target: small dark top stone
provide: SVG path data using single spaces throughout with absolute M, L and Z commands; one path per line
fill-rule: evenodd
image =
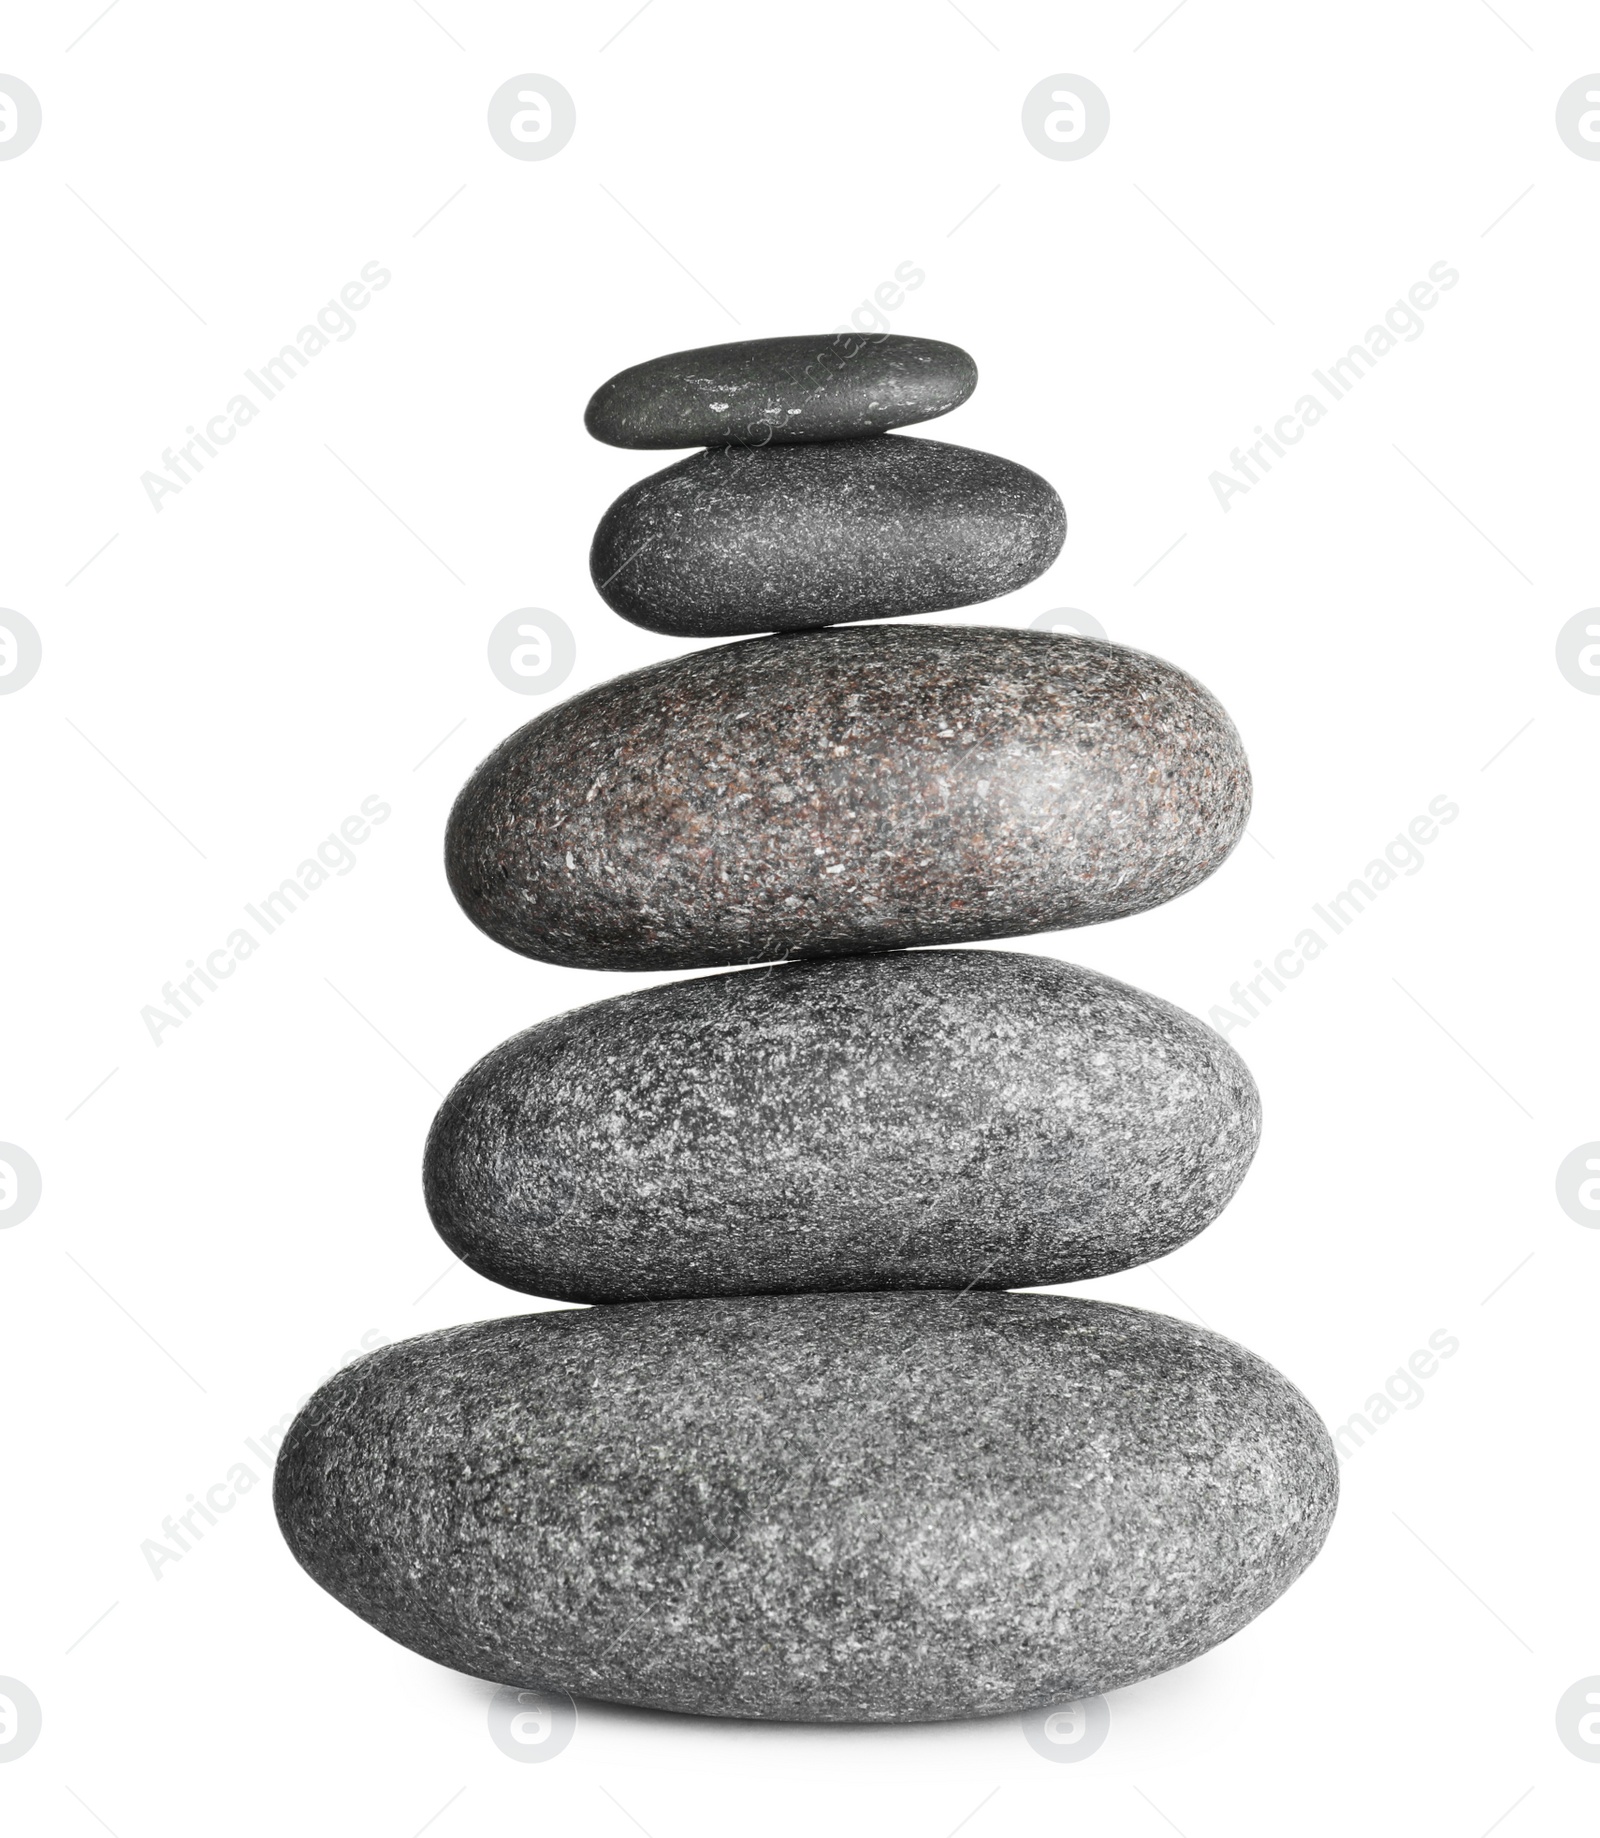
M 1104 1693 L 1188 1661 L 1234 1634 L 1280 1595 L 1318 1552 L 1336 1509 L 1337 1462 L 1326 1432 L 1302 1394 L 1259 1358 L 1212 1332 L 1131 1308 L 1051 1295 L 900 1293 L 657 1302 L 522 1316 L 445 1330 L 373 1352 L 324 1384 L 288 1430 L 274 1478 L 278 1521 L 295 1558 L 340 1602 L 413 1651 L 479 1678 L 675 1711 L 783 1720 L 907 1722 L 1005 1713 Z
M 617 970 L 689 968 L 991 939 L 1094 923 L 1150 908 L 1195 886 L 1219 866 L 1243 832 L 1250 806 L 1250 776 L 1238 734 L 1213 696 L 1170 663 L 1102 641 L 996 628 L 892 625 L 832 628 L 716 646 L 629 674 L 580 694 L 514 733 L 476 770 L 448 820 L 445 860 L 452 890 L 474 924 L 507 947 L 553 963 Z
M 1034 471 L 987 453 L 926 439 L 892 436 L 755 450 L 725 448 L 697 454 L 633 485 L 612 504 L 598 525 L 589 560 L 593 582 L 612 610 L 646 629 L 678 636 L 727 636 L 951 609 L 1017 591 L 1055 561 L 1066 535 L 1066 514 L 1054 489 Z
M 591 436 L 615 446 L 641 450 L 734 444 L 750 447 L 871 435 L 940 416 L 963 403 L 976 388 L 977 369 L 969 354 L 945 342 L 896 334 L 861 334 L 854 331 L 734 342 L 660 356 L 620 372 L 594 392 L 584 419 Z
M 609 999 L 545 1021 L 490 1052 L 450 1092 L 428 1138 L 424 1178 L 429 1211 L 444 1240 L 476 1272 L 512 1288 L 561 1299 L 596 1302 L 786 1291 L 1053 1284 L 1102 1274 L 1158 1257 L 1202 1230 L 1232 1197 L 1258 1142 L 1259 1100 L 1248 1070 L 1218 1034 L 1174 1006 L 1090 970 L 1046 958 L 999 951 L 923 951 L 798 964 L 686 980 Z

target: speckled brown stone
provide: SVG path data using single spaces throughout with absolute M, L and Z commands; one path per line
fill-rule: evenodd
M 1302 1394 L 1259 1358 L 1220 1336 L 1153 1313 L 1053 1295 L 902 1293 L 661 1302 L 526 1316 L 459 1327 L 382 1349 L 337 1374 L 308 1403 L 285 1438 L 274 1483 L 278 1520 L 294 1555 L 324 1589 L 386 1634 L 437 1662 L 489 1680 L 678 1711 L 785 1720 L 905 1722 L 996 1714 L 1103 1693 L 1186 1662 L 1233 1635 L 1284 1591 L 1318 1552 L 1335 1510 L 1338 1466 L 1326 1432 Z
M 447 828 L 446 863 L 452 890 L 472 921 L 507 947 L 550 962 L 600 969 L 677 969 L 991 939 L 1101 922 L 1152 907 L 1195 886 L 1218 867 L 1242 834 L 1250 806 L 1249 772 L 1238 734 L 1214 697 L 1170 663 L 1102 641 L 1006 629 L 894 625 L 834 628 L 717 646 L 630 674 L 580 694 L 514 733 L 478 768 L 458 798 Z
M 750 451 L 730 447 L 698 454 L 634 484 L 609 507 L 596 532 L 589 565 L 596 588 L 616 613 L 647 629 L 676 636 L 717 637 L 952 609 L 993 599 L 1027 585 L 1053 564 L 1065 540 L 1066 515 L 1054 489 L 1034 471 L 997 456 L 932 440 L 894 436 Z
M 663 449 L 736 443 L 750 447 L 871 435 L 941 416 L 969 398 L 977 384 L 977 369 L 969 354 L 945 342 L 896 334 L 849 331 L 733 342 L 656 357 L 618 373 L 596 391 L 584 415 L 589 434 L 611 445 L 636 449 Z
M 521 1291 L 586 1302 L 810 1290 L 1043 1285 L 1096 1276 L 1161 1256 L 1203 1229 L 1229 1201 L 1259 1138 L 1259 1099 L 1247 1068 L 1217 1033 L 1170 1004 L 1079 966 L 1012 952 L 960 950 L 881 954 L 701 977 L 616 997 L 543 1022 L 492 1051 L 451 1090 L 431 1129 L 423 1171 L 428 1208 L 444 1240 L 477 1273 Z

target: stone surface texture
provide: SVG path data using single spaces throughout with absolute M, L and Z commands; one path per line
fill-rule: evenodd
M 1261 1120 L 1257 1092 L 1245 1064 L 1214 1031 L 1170 1004 L 1087 969 L 1028 954 L 962 950 L 883 954 L 708 976 L 618 996 L 545 1021 L 490 1052 L 449 1094 L 430 1133 L 423 1176 L 428 1208 L 443 1239 L 477 1273 L 516 1290 L 595 1303 L 785 1291 L 1040 1286 L 1096 1276 L 1164 1255 L 1205 1227 L 1229 1201 L 1255 1150 Z
M 970 355 L 949 343 L 891 333 L 848 332 L 739 341 L 656 357 L 618 373 L 595 391 L 584 416 L 587 429 L 597 440 L 628 449 L 663 449 L 736 443 L 750 447 L 871 435 L 940 416 L 963 403 L 977 386 L 977 368 Z
M 1335 1508 L 1338 1470 L 1330 1440 L 1304 1397 L 1259 1358 L 1215 1334 L 1156 1314 L 1068 1297 L 904 1292 L 659 1302 L 524 1316 L 459 1327 L 379 1350 L 329 1380 L 290 1427 L 274 1480 L 278 1520 L 297 1559 L 338 1600 L 417 1653 L 483 1679 L 676 1711 L 807 1721 L 917 1721 L 1002 1713 L 1106 1692 L 1195 1658 L 1239 1630 L 1293 1582 L 1320 1547 Z
M 894 436 L 757 450 L 724 448 L 696 454 L 629 487 L 606 511 L 594 537 L 589 564 L 596 588 L 612 609 L 638 626 L 675 636 L 718 637 L 953 609 L 992 599 L 1026 586 L 1056 561 L 1066 534 L 1066 515 L 1054 488 L 1028 468 L 990 454 L 937 441 Z
M 476 771 L 456 800 L 445 839 L 449 883 L 471 920 L 502 945 L 549 962 L 606 970 L 689 968 L 991 939 L 1095 923 L 1148 909 L 1195 886 L 1218 867 L 1242 834 L 1250 807 L 1250 776 L 1238 734 L 1212 695 L 1170 663 L 1104 641 L 995 628 L 889 625 L 778 635 L 703 650 L 590 688 L 511 735 Z

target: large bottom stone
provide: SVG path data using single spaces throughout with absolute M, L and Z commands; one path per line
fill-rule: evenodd
M 1334 1511 L 1338 1483 L 1333 1447 L 1309 1404 L 1280 1374 L 1229 1340 L 1162 1316 L 1072 1297 L 915 1292 L 654 1302 L 484 1321 L 381 1349 L 328 1381 L 293 1423 L 274 1483 L 279 1523 L 296 1557 L 327 1591 L 394 1639 L 444 1665 L 507 1684 L 702 1714 L 808 1721 L 920 1721 L 1002 1713 L 1105 1692 L 1190 1660 L 1238 1631 L 1291 1583 L 1321 1547 Z

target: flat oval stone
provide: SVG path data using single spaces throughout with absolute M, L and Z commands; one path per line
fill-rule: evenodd
M 586 428 L 595 439 L 627 449 L 661 449 L 734 443 L 750 446 L 868 436 L 940 416 L 966 401 L 977 385 L 974 359 L 953 344 L 905 335 L 848 332 L 739 341 L 660 356 L 619 372 L 596 391 L 585 412 Z
M 274 1477 L 278 1521 L 294 1555 L 322 1587 L 385 1634 L 442 1665 L 508 1685 L 683 1712 L 784 1720 L 906 1722 L 1005 1713 L 1104 1693 L 1191 1660 L 1237 1632 L 1287 1588 L 1320 1548 L 1336 1507 L 1337 1465 L 1329 1437 L 1304 1397 L 1261 1359 L 1218 1335 L 1156 1314 L 1071 1297 L 904 1292 L 653 1302 L 612 1309 L 545 1312 L 448 1329 L 371 1353 L 322 1386 L 288 1431 Z
M 648 630 L 678 636 L 719 637 L 951 609 L 988 600 L 1024 587 L 1054 563 L 1066 535 L 1066 516 L 1055 490 L 1033 471 L 997 456 L 926 439 L 888 436 L 873 439 L 749 450 L 727 447 L 697 454 L 631 486 L 606 510 L 589 556 L 593 584 L 613 611 Z
M 1094 1277 L 1163 1255 L 1202 1230 L 1230 1200 L 1257 1146 L 1261 1109 L 1249 1070 L 1218 1034 L 1178 1008 L 1104 975 L 1046 958 L 996 951 L 926 951 L 802 963 L 683 981 L 612 998 L 541 1023 L 495 1049 L 455 1086 L 433 1122 L 423 1179 L 432 1220 L 451 1249 L 479 1274 L 520 1291 L 587 1303 L 784 1291 L 1034 1286 Z
M 1104 641 L 1007 629 L 891 625 L 774 636 L 703 650 L 595 686 L 516 731 L 480 766 L 458 797 L 446 833 L 446 868 L 457 899 L 477 926 L 509 948 L 546 961 L 601 970 L 688 968 L 990 939 L 1095 923 L 1156 906 L 1203 881 L 1236 844 L 1250 812 L 1250 778 L 1239 736 L 1213 696 L 1172 664 Z

